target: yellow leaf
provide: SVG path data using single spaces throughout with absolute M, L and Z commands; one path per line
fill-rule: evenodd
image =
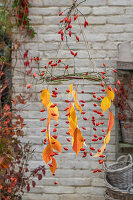
M 69 95 L 72 93 L 73 89 L 73 85 L 72 83 L 69 87 L 69 92 L 70 90 Z
M 110 135 L 111 131 L 109 131 L 104 140 L 104 143 L 107 144 L 109 143 L 110 139 Z
M 74 134 L 73 138 L 74 140 L 73 145 L 73 149 L 76 153 L 78 157 L 78 153 L 79 153 L 81 148 L 82 148 L 84 143 L 84 139 L 80 130 L 78 129 L 80 128 L 76 128 Z
M 103 154 L 104 151 L 106 147 L 106 146 L 105 142 L 102 147 L 100 149 L 101 151 L 95 154 L 93 157 L 98 157 Z
M 50 102 L 47 107 L 48 113 L 48 117 L 49 117 L 55 120 L 55 121 L 59 121 L 58 120 L 59 115 L 58 108 L 57 106 L 53 107 L 50 106 L 55 105 L 51 102 Z
M 75 137 L 72 137 L 72 142 L 71 140 L 72 146 L 73 148 L 74 138 Z
M 50 141 L 52 148 L 61 153 L 62 153 L 61 147 L 62 149 L 61 143 L 52 137 L 51 137 Z
M 111 100 L 113 101 L 114 97 L 114 93 L 111 87 L 111 92 L 107 87 L 107 97 Z
M 44 150 L 42 156 L 46 164 L 52 159 L 52 156 L 51 155 L 53 154 L 53 150 L 50 144 L 48 144 L 46 148 Z
M 102 100 L 101 104 L 101 108 L 103 112 L 103 113 L 110 108 L 111 104 L 111 100 L 107 97 L 106 97 Z
M 78 98 L 77 89 L 74 94 L 74 102 L 77 109 L 82 113 L 82 110 L 80 105 L 79 104 Z
M 41 93 L 41 99 L 43 106 L 44 104 L 45 110 L 48 105 L 50 101 L 50 93 L 48 89 L 44 89 Z
M 68 112 L 69 116 L 68 114 L 68 120 L 72 120 L 71 119 L 75 122 L 76 125 L 77 123 L 77 119 L 76 112 L 73 105 L 72 104 L 69 114 Z
M 50 166 L 50 171 L 54 174 L 57 168 L 57 163 L 55 159 L 56 158 L 52 158 L 52 164 L 51 162 L 52 166 Z

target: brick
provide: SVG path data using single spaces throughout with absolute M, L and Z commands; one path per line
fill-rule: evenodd
M 59 8 L 54 7 L 56 8 L 49 7 L 51 8 L 39 8 L 33 7 L 35 8 L 30 8 L 29 12 L 30 10 L 29 14 L 30 12 L 30 15 L 34 15 L 35 17 L 35 15 L 42 16 L 54 16 L 59 14 Z
M 101 6 L 106 5 L 106 0 L 96 0 L 90 1 L 92 0 L 86 0 L 88 1 L 84 2 L 85 3 L 81 5 L 88 6 Z
M 133 14 L 133 8 L 132 7 L 130 8 L 126 8 L 125 12 L 128 16 L 128 14 L 131 15 Z
M 43 20 L 42 16 L 33 16 L 29 17 L 31 18 L 31 24 L 43 24 Z
M 30 2 L 30 5 L 33 7 L 39 7 L 43 6 L 43 4 L 42 0 L 35 1 L 33 0 Z
M 105 34 L 87 34 L 86 36 L 88 41 L 92 41 L 90 42 L 94 41 L 98 41 L 96 42 L 101 41 L 106 41 L 107 38 Z
M 116 24 L 129 24 L 133 23 L 133 17 L 131 16 L 122 15 L 120 16 L 116 16 L 108 17 L 107 19 L 107 23 Z
M 52 6 L 56 6 L 60 7 L 64 6 L 64 2 L 63 1 L 53 0 L 41 0 L 43 1 L 43 5 L 46 6 L 51 7 Z M 65 0 L 65 6 L 71 6 L 72 5 L 72 1 L 70 0 Z
M 117 33 L 124 32 L 125 27 L 125 23 L 124 25 L 116 25 L 112 24 L 108 24 L 106 25 L 102 26 L 104 25 L 95 26 L 93 27 L 93 31 L 95 32 L 99 32 L 98 33 L 100 32 L 105 33 Z
M 131 0 L 109 0 L 108 3 L 108 5 L 115 6 L 129 6 L 133 5 L 133 1 Z
M 117 15 L 124 14 L 124 9 L 123 8 L 115 7 L 116 8 L 112 7 L 96 7 L 94 8 L 93 9 L 93 14 L 96 15 Z
M 87 21 L 89 24 L 90 25 L 102 24 L 106 24 L 106 18 L 103 16 L 98 16 L 100 17 L 94 16 L 88 16 L 87 19 Z
M 131 32 L 132 34 L 133 30 L 133 25 L 131 24 L 127 24 L 129 25 L 125 25 L 125 31 L 127 32 Z

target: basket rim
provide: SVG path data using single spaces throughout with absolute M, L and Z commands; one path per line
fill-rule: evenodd
M 105 163 L 103 163 L 103 166 L 105 170 L 105 172 L 118 172 L 126 170 L 129 168 L 132 168 L 133 165 L 132 158 L 131 154 L 127 154 L 129 155 L 120 156 L 117 160 L 117 162 L 111 164 L 110 163 L 107 167 Z M 128 163 L 126 162 L 130 163 L 126 166 L 122 168 L 114 169 L 107 169 L 112 166 L 120 163 L 125 163 L 123 162 Z M 126 161 L 118 161 L 122 158 L 124 158 L 125 157 L 130 158 L 129 162 L 128 160 Z
M 133 163 L 130 163 L 126 166 L 122 168 L 116 169 L 108 169 L 108 167 L 112 167 L 111 166 L 121 163 L 125 163 L 122 161 L 121 162 L 117 162 L 113 164 L 107 165 L 109 166 L 106 168 L 105 166 L 105 171 L 112 172 L 117 172 L 122 171 L 126 169 L 131 168 L 133 165 Z M 130 162 L 130 161 L 129 160 L 129 162 Z
M 107 194 L 107 191 L 104 192 L 104 197 L 109 199 L 110 200 L 118 200 L 120 199 L 115 199 L 111 197 Z
M 108 182 L 106 178 L 106 174 L 104 177 L 104 179 L 106 187 L 112 190 L 113 191 L 118 192 L 122 194 L 124 194 L 133 195 L 133 192 L 130 191 L 131 188 L 133 188 L 133 183 L 127 190 L 123 190 L 113 186 L 109 183 Z

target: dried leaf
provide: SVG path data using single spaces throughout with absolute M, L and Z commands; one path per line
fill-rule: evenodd
M 50 101 L 50 93 L 48 89 L 44 89 L 41 93 L 41 99 L 43 106 L 44 104 L 45 110 L 48 105 Z
M 112 128 L 114 124 L 114 117 L 111 111 L 109 109 L 109 118 L 108 127 L 107 134 L 110 130 L 111 131 Z
M 73 145 L 73 149 L 76 153 L 78 157 L 78 153 L 79 153 L 81 148 L 82 148 L 84 143 L 84 139 L 80 130 L 78 129 L 80 128 L 76 128 L 74 134 L 73 138 L 74 140 Z
M 50 102 L 47 107 L 48 113 L 48 117 L 54 119 L 56 121 L 58 121 L 59 113 L 58 111 L 58 107 L 56 106 L 52 108 L 51 105 L 55 105 L 51 102 Z
M 75 129 L 72 128 L 70 124 L 69 128 L 69 132 L 72 137 L 73 137 Z
M 109 143 L 110 139 L 110 135 L 111 131 L 109 131 L 104 140 L 104 143 L 107 144 Z
M 110 91 L 107 87 L 107 97 L 111 100 L 113 101 L 114 97 L 114 93 L 112 89 L 112 87 Z
M 61 153 L 62 153 L 62 149 L 61 151 L 62 148 L 61 143 L 52 137 L 51 137 L 50 141 L 52 148 L 56 150 Z
M 109 143 L 110 139 L 110 135 L 112 128 L 114 124 L 114 118 L 112 113 L 109 109 L 109 120 L 108 125 L 107 134 L 104 140 L 104 143 L 107 144 Z
M 50 117 L 48 117 L 47 124 L 47 129 L 46 136 L 49 143 L 50 143 L 50 131 L 49 133 L 50 121 L 51 121 Z
M 52 159 L 51 153 L 52 154 L 53 154 L 53 150 L 50 144 L 48 144 L 46 148 L 44 150 L 42 156 L 46 164 Z
M 50 166 L 50 171 L 54 174 L 57 168 L 57 163 L 55 159 L 56 158 L 52 158 L 52 164 L 51 162 L 52 166 Z
M 102 147 L 100 149 L 101 151 L 95 154 L 93 157 L 98 157 L 103 154 L 104 151 L 106 147 L 106 146 L 105 142 Z
M 69 95 L 72 94 L 73 89 L 73 85 L 72 83 L 69 87 L 69 92 L 70 90 Z
M 78 98 L 77 89 L 74 94 L 74 102 L 77 109 L 82 113 L 82 110 L 80 105 L 79 104 Z
M 70 109 L 70 113 L 68 109 L 68 115 L 69 113 L 68 118 L 70 125 L 71 129 L 75 130 L 77 126 L 77 118 L 75 110 L 73 104 Z
M 102 100 L 101 104 L 101 108 L 103 112 L 103 113 L 110 108 L 111 104 L 111 100 L 107 97 L 106 97 Z

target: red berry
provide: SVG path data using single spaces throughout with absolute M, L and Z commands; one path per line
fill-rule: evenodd
M 64 147 L 64 150 L 67 151 L 68 151 L 68 148 Z
M 85 148 L 81 148 L 80 151 L 85 151 L 86 149 Z
M 67 23 L 69 19 L 68 18 L 66 15 L 65 20 L 66 24 Z
M 64 13 L 62 12 L 60 12 L 59 15 L 60 16 Z
M 111 86 L 108 86 L 108 88 L 111 92 Z
M 76 20 L 78 16 L 77 13 L 74 17 L 74 20 Z
M 27 87 L 27 89 L 31 88 L 31 84 L 30 83 Z
M 90 147 L 91 150 L 95 150 L 95 148 L 94 147 Z
M 86 117 L 83 118 L 86 122 L 87 118 Z
M 104 83 L 102 82 L 101 81 L 101 86 L 104 87 Z
M 115 94 L 117 91 L 117 89 L 115 87 L 114 90 Z
M 103 164 L 103 160 L 99 160 L 99 164 Z
M 76 37 L 77 41 L 79 41 L 79 37 L 77 35 Z
M 118 79 L 117 84 L 120 85 L 120 81 Z
M 69 36 L 71 37 L 71 29 L 69 32 Z

